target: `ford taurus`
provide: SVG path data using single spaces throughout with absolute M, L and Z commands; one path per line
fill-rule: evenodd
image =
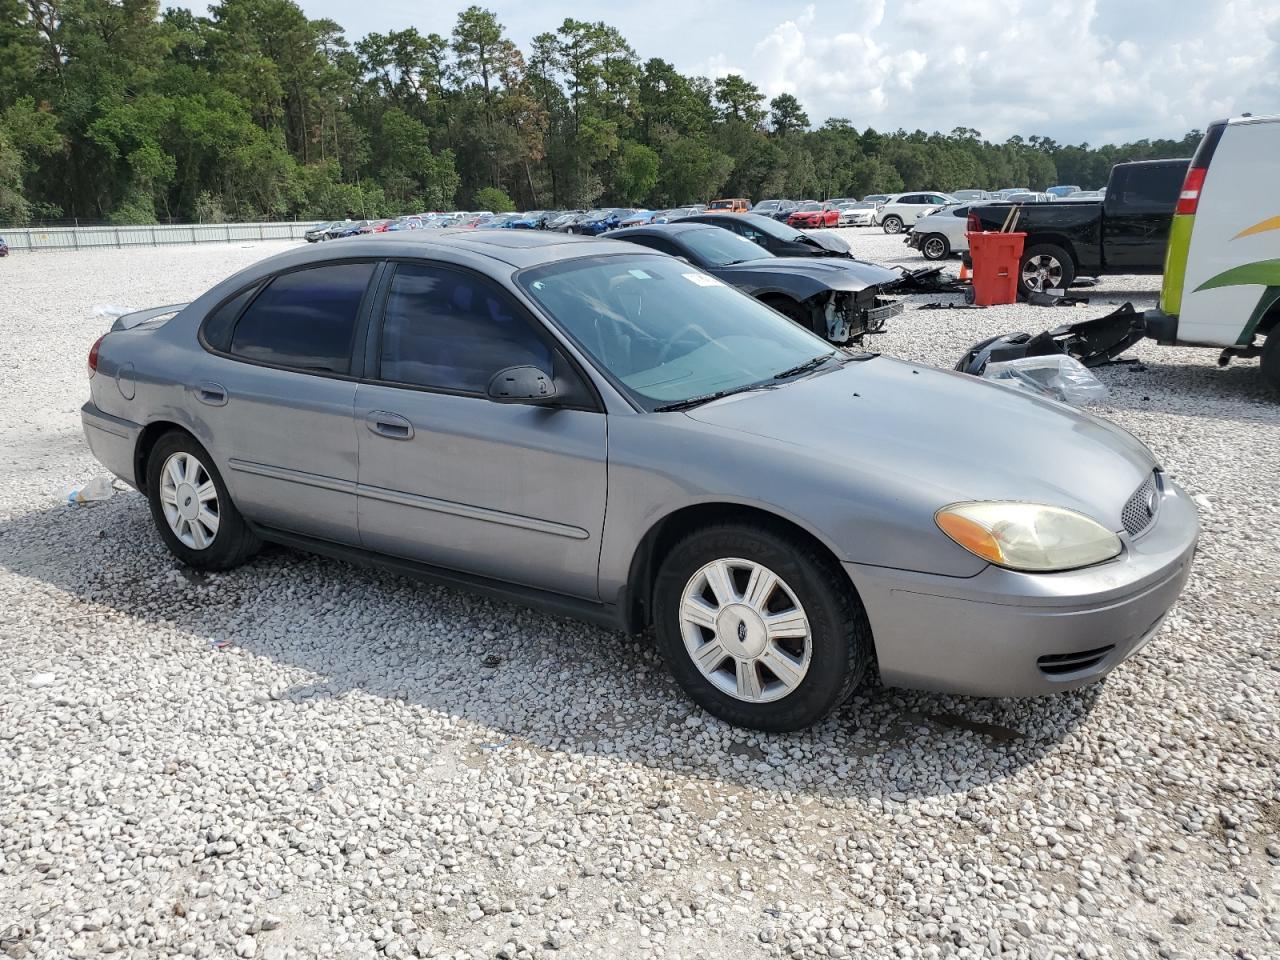
M 1066 689 L 1100 678 L 1149 640 L 1178 596 L 1189 571 L 1199 524 L 1191 502 L 1139 441 L 1106 421 L 986 381 L 868 354 L 840 351 L 746 294 L 677 258 L 624 243 L 530 231 L 420 231 L 329 242 L 273 256 L 219 283 L 193 302 L 124 316 L 91 348 L 90 399 L 81 410 L 87 440 L 100 462 L 146 495 L 160 538 L 183 564 L 220 571 L 246 562 L 264 540 L 389 567 L 654 637 L 677 680 L 696 702 L 728 722 L 774 731 L 801 728 L 835 709 L 876 663 L 884 683 L 981 695 L 1035 695 Z

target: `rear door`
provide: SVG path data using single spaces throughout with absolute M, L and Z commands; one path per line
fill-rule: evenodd
M 211 313 L 200 334 L 210 355 L 194 367 L 187 386 L 190 410 L 207 425 L 214 456 L 238 506 L 247 517 L 265 525 L 347 544 L 357 543 L 356 512 L 357 446 L 353 416 L 356 388 L 351 368 L 354 345 L 379 263 L 373 259 L 317 265 L 285 272 L 241 293 Z
M 598 599 L 598 563 L 605 508 L 607 453 L 606 418 L 594 393 L 537 319 L 490 278 L 447 265 L 417 261 L 391 264 L 366 355 L 370 381 L 359 384 L 355 406 L 359 451 L 359 526 L 362 543 L 368 549 L 433 565 L 591 600 Z M 556 407 L 490 401 L 485 394 L 489 379 L 502 368 L 531 364 L 553 375 L 565 405 Z

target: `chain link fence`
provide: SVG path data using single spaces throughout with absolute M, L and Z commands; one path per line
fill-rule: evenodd
M 308 222 L 264 222 L 260 223 L 183 224 L 139 226 L 88 226 L 4 228 L 0 233 L 11 251 L 77 250 L 106 247 L 149 246 L 266 240 L 302 239 L 305 232 L 315 224 Z

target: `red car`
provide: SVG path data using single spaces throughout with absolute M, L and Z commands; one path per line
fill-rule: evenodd
M 801 203 L 789 216 L 786 221 L 788 225 L 798 228 L 832 228 L 837 226 L 839 221 L 839 211 L 835 203 L 819 203 L 815 201 Z

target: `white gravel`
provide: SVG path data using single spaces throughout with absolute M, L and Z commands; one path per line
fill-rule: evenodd
M 158 542 L 142 498 L 132 491 L 80 509 L 54 502 L 60 487 L 99 474 L 79 432 L 86 352 L 103 325 L 89 318 L 94 303 L 153 305 L 187 298 L 281 244 L 22 255 L 0 262 L 0 954 L 16 957 L 525 957 L 1280 958 L 1280 548 L 1280 404 L 1260 383 L 1254 361 L 1217 370 L 1213 353 L 1140 344 L 1141 369 L 1101 369 L 1113 399 L 1096 409 L 1141 437 L 1203 504 L 1203 546 L 1186 594 L 1158 638 L 1102 685 L 1071 695 L 1024 701 L 972 700 L 867 687 L 835 718 L 803 734 L 770 737 L 732 729 L 691 708 L 644 641 L 322 559 L 272 549 L 238 572 L 206 578 L 179 569 Z M 950 367 L 973 340 L 1012 329 L 1037 330 L 1126 301 L 1151 304 L 1158 278 L 1110 277 L 1087 308 L 908 311 L 871 345 L 884 352 Z M 846 230 L 866 257 L 922 265 L 897 237 Z

